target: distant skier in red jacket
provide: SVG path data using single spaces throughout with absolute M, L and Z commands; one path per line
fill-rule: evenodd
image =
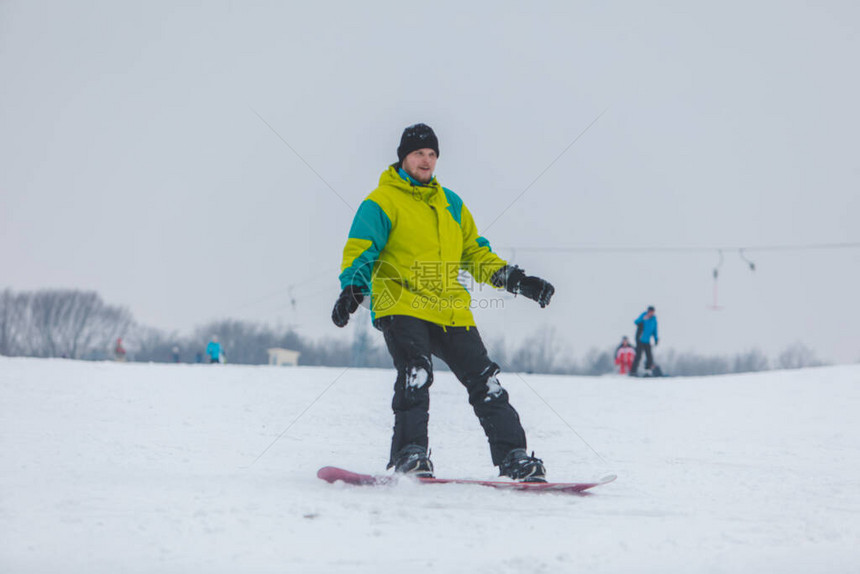
M 115 360 L 122 362 L 126 361 L 126 350 L 123 345 L 122 338 L 118 338 L 116 342 L 115 349 L 114 348 Z
M 629 373 L 635 357 L 635 349 L 630 345 L 628 337 L 624 336 L 620 345 L 617 347 L 615 357 L 615 363 L 619 369 L 619 374 L 624 375 Z

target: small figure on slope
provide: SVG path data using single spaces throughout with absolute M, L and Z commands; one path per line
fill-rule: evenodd
M 652 368 L 655 368 L 652 351 L 651 340 L 653 338 L 655 347 L 659 341 L 657 325 L 657 320 L 654 307 L 650 306 L 633 322 L 637 325 L 636 342 L 636 348 L 635 357 L 630 372 L 630 376 L 636 376 L 643 352 L 646 356 L 645 370 L 649 377 L 652 373 Z M 656 375 L 659 376 L 659 367 L 657 367 L 657 371 Z
M 616 349 L 615 358 L 615 364 L 618 366 L 619 374 L 624 375 L 628 374 L 631 370 L 635 355 L 635 349 L 631 346 L 627 336 L 623 336 L 621 343 Z
M 117 338 L 114 351 L 115 360 L 121 362 L 126 362 L 126 350 L 123 345 L 122 338 Z
M 224 354 L 221 343 L 219 341 L 217 336 L 213 335 L 212 339 L 210 341 L 207 346 L 206 351 L 210 358 L 210 364 L 223 362 L 223 356 Z

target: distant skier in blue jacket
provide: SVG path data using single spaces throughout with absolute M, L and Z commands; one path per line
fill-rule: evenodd
M 656 347 L 659 341 L 657 325 L 657 320 L 654 307 L 650 306 L 633 322 L 637 325 L 636 342 L 636 354 L 629 375 L 636 377 L 643 350 L 646 356 L 646 360 L 645 369 L 650 371 L 654 365 L 651 344 L 652 336 Z
M 206 351 L 210 358 L 210 363 L 218 363 L 222 362 L 222 356 L 223 352 L 221 344 L 218 340 L 218 336 L 213 336 L 211 341 L 208 343 Z

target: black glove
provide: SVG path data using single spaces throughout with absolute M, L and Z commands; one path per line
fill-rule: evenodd
M 356 311 L 359 305 L 364 300 L 364 295 L 360 287 L 353 285 L 349 285 L 343 289 L 335 303 L 332 313 L 332 320 L 336 326 L 343 327 L 348 323 L 350 315 Z
M 538 302 L 542 308 L 546 307 L 550 302 L 551 298 L 555 291 L 553 286 L 548 282 L 538 277 L 532 276 L 527 276 L 523 270 L 516 266 L 511 267 L 505 266 L 495 273 L 491 279 L 491 283 L 497 287 L 503 287 L 509 292 L 515 295 L 520 294 Z

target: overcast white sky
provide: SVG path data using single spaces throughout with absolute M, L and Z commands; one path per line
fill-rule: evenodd
M 441 143 L 437 177 L 462 196 L 497 252 L 556 284 L 556 297 L 545 311 L 526 300 L 506 300 L 504 309 L 476 313 L 487 338 L 504 335 L 512 342 L 551 326 L 559 343 L 579 355 L 592 346 L 613 346 L 647 304 L 657 306 L 663 348 L 727 354 L 758 347 L 770 355 L 799 340 L 829 361 L 860 360 L 860 248 L 756 251 L 752 247 L 860 243 L 860 78 L 860 6 L 855 2 L 472 2 L 252 2 L 74 2 L 4 1 L 0 3 L 0 287 L 18 290 L 65 287 L 98 290 L 108 303 L 125 305 L 146 325 L 185 332 L 211 319 L 233 317 L 295 325 L 304 334 L 352 336 L 329 323 L 342 249 L 354 210 L 392 161 L 402 128 L 419 120 L 434 126 Z M 758 269 L 752 273 L 734 250 L 725 251 L 718 287 L 719 312 L 711 309 L 717 250 L 682 252 L 576 252 L 551 249 L 580 248 L 745 248 Z

